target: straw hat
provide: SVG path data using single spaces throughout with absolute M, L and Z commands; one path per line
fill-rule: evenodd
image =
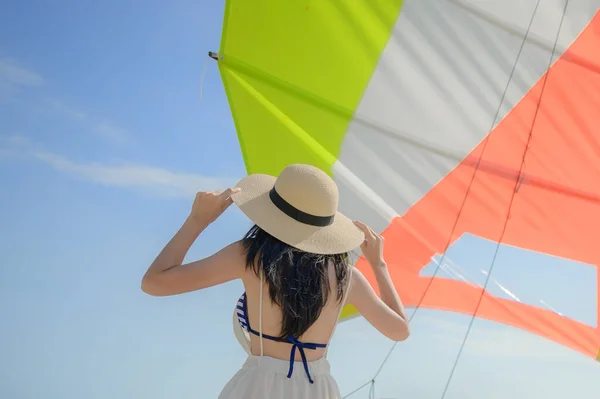
M 337 210 L 339 194 L 338 189 L 333 179 L 320 169 L 309 165 L 294 164 L 285 168 L 278 177 L 262 174 L 253 174 L 246 177 L 235 185 L 242 190 L 231 197 L 245 215 L 266 232 L 287 244 L 304 251 L 321 254 L 334 254 L 347 252 L 360 246 L 364 239 L 364 234 L 355 226 L 351 220 Z

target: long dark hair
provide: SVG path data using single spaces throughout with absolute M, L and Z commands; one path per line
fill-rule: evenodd
M 246 255 L 246 269 L 251 268 L 259 278 L 261 269 L 267 284 L 271 301 L 282 309 L 283 316 L 281 332 L 279 337 L 284 339 L 289 335 L 298 338 L 316 321 L 329 298 L 330 286 L 328 268 L 331 262 L 334 266 L 337 283 L 336 300 L 341 302 L 348 275 L 348 253 L 325 255 L 305 252 L 286 244 L 254 225 L 246 234 L 242 240 L 242 244 Z

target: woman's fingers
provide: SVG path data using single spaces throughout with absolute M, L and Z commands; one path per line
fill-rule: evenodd
M 223 209 L 225 209 L 230 206 L 233 202 L 232 195 L 240 191 L 241 191 L 241 189 L 236 187 L 234 188 L 230 188 L 223 190 L 219 190 L 219 196 L 223 201 Z
M 362 230 L 365 235 L 365 239 L 368 241 L 376 239 L 377 235 L 366 225 L 363 223 L 358 221 L 354 221 L 354 224 L 361 230 Z
M 230 196 L 240 191 L 241 189 L 237 187 L 233 187 L 235 188 L 228 188 L 225 190 L 219 190 L 221 191 L 219 195 L 224 198 L 230 199 L 228 198 L 232 197 Z
M 371 228 L 363 223 L 358 221 L 354 221 L 354 223 L 358 228 L 362 230 L 365 235 L 365 242 L 383 241 L 384 239 L 383 237 L 378 234 Z

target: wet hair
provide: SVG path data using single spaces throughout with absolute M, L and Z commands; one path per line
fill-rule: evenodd
M 283 315 L 281 331 L 279 337 L 284 339 L 289 335 L 298 338 L 308 330 L 318 318 L 330 295 L 329 265 L 333 264 L 337 281 L 336 294 L 336 300 L 341 302 L 343 298 L 343 292 L 348 276 L 349 253 L 345 253 L 329 255 L 316 254 L 302 251 L 284 243 L 266 232 L 254 224 L 241 241 L 246 255 L 246 269 L 251 269 L 259 278 L 261 270 L 268 286 L 270 300 L 281 308 Z

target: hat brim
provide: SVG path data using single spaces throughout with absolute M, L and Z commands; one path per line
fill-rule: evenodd
M 235 185 L 242 190 L 231 196 L 233 201 L 247 217 L 263 230 L 285 243 L 303 251 L 320 254 L 337 254 L 352 251 L 361 245 L 364 240 L 364 234 L 351 220 L 340 212 L 335 213 L 333 224 L 323 227 L 313 226 L 299 222 L 285 214 L 274 205 L 269 196 L 269 192 L 274 186 L 277 177 L 264 174 L 253 174 L 244 178 Z

